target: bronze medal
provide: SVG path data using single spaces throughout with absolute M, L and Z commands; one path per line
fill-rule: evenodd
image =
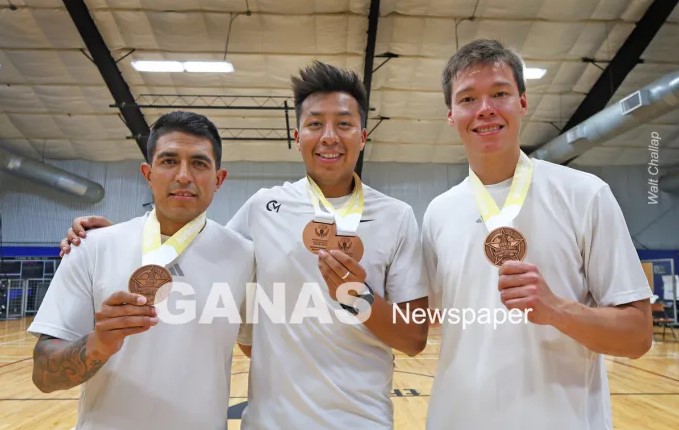
M 139 267 L 130 277 L 128 284 L 129 291 L 133 293 L 145 296 L 147 300 L 147 305 L 153 305 L 166 299 L 169 295 L 171 289 L 172 275 L 165 267 L 159 265 L 152 264 Z
M 339 250 L 351 257 L 356 261 L 360 261 L 364 253 L 364 247 L 361 239 L 357 236 L 334 236 L 330 239 L 327 250 Z
M 520 232 L 510 227 L 500 227 L 490 232 L 485 239 L 484 247 L 485 255 L 492 264 L 499 267 L 507 261 L 514 260 L 522 261 L 526 257 L 527 247 L 526 240 Z
M 333 224 L 322 223 L 314 221 L 310 221 L 305 227 L 303 233 L 303 241 L 307 249 L 314 254 L 318 253 L 318 251 L 327 249 L 329 240 L 335 237 L 336 231 L 336 226 Z

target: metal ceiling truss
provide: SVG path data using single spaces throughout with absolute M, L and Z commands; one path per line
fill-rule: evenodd
M 224 109 L 247 110 L 290 110 L 288 102 L 291 97 L 283 96 L 232 95 L 189 95 L 167 94 L 142 94 L 131 104 L 125 104 L 141 108 L 157 108 L 161 109 L 178 108 L 184 109 L 188 108 L 195 109 Z M 109 106 L 119 108 L 124 105 L 116 103 Z
M 227 141 L 288 141 L 288 149 L 292 149 L 292 135 L 290 124 L 289 111 L 293 109 L 289 105 L 290 97 L 282 96 L 234 95 L 189 95 L 167 94 L 141 94 L 134 102 L 134 106 L 138 108 L 178 109 L 249 110 L 283 110 L 285 114 L 285 128 L 221 128 L 227 132 L 221 139 Z M 122 107 L 118 104 L 113 104 L 109 107 Z
M 140 109 L 135 105 L 133 96 L 119 69 L 90 14 L 88 9 L 83 0 L 62 0 L 91 56 L 91 59 L 97 67 L 117 105 L 126 125 L 133 135 L 144 157 L 146 153 L 146 137 L 149 133 L 149 127 Z
M 291 143 L 290 129 L 284 128 L 271 128 L 243 127 L 241 128 L 217 128 L 221 136 L 222 140 L 232 140 L 236 141 L 240 140 L 245 141 L 287 141 Z

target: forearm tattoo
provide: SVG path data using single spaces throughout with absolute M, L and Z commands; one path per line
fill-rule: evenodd
M 33 380 L 37 387 L 46 392 L 71 388 L 81 384 L 89 379 L 104 365 L 105 361 L 87 358 L 86 344 L 88 339 L 87 335 L 76 341 L 71 342 L 44 335 L 42 335 L 38 341 L 34 351 L 34 363 Z

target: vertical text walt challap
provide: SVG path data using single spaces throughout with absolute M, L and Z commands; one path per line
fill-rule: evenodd
M 648 184 L 649 188 L 648 193 L 648 204 L 653 205 L 658 204 L 659 194 L 659 149 L 661 138 L 658 132 L 654 131 L 651 134 L 651 140 L 648 149 L 650 153 L 650 158 L 647 170 L 649 174 Z

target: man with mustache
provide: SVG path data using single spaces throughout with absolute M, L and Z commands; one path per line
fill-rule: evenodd
M 68 389 L 82 384 L 77 429 L 159 428 L 183 430 L 188 428 L 225 429 L 230 382 L 230 363 L 240 324 L 225 318 L 216 319 L 210 324 L 203 324 L 195 319 L 176 325 L 163 316 L 179 302 L 175 294 L 164 299 L 153 291 L 170 280 L 192 290 L 196 304 L 209 302 L 214 293 L 224 294 L 238 303 L 244 302 L 246 285 L 254 276 L 254 254 L 251 242 L 205 217 L 205 212 L 228 173 L 220 168 L 221 140 L 214 125 L 204 116 L 186 112 L 173 112 L 160 117 L 151 130 L 147 148 L 147 163 L 141 164 L 141 171 L 153 194 L 155 208 L 144 216 L 110 227 L 91 232 L 87 241 L 63 259 L 29 331 L 40 336 L 34 350 L 33 382 L 42 392 Z

